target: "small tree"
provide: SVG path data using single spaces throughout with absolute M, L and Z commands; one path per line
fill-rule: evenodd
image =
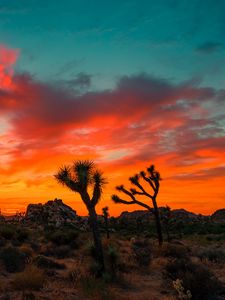
M 106 205 L 106 207 L 102 208 L 103 218 L 104 218 L 105 226 L 107 237 L 108 240 L 109 238 L 109 228 L 108 223 L 109 213 L 109 209 Z
M 101 276 L 104 271 L 104 261 L 102 245 L 99 228 L 98 229 L 97 214 L 95 208 L 101 198 L 103 185 L 106 183 L 105 179 L 102 174 L 102 173 L 95 169 L 95 165 L 92 161 L 88 161 L 76 161 L 70 166 L 64 166 L 60 168 L 58 172 L 55 176 L 58 182 L 67 187 L 74 192 L 80 194 L 81 198 L 85 205 L 88 211 L 89 215 L 89 221 L 90 225 L 93 235 L 94 244 L 96 253 L 96 258 L 99 265 L 99 270 L 97 275 Z M 88 190 L 90 186 L 93 186 L 92 196 L 91 197 Z
M 121 203 L 129 205 L 137 204 L 145 208 L 154 214 L 157 233 L 159 245 L 162 245 L 163 241 L 162 231 L 161 226 L 159 211 L 156 199 L 159 191 L 160 185 L 160 180 L 161 180 L 159 172 L 155 170 L 154 164 L 147 168 L 147 172 L 143 171 L 129 178 L 129 180 L 135 188 L 126 189 L 123 185 L 117 186 L 116 189 L 121 192 L 130 197 L 132 200 L 125 200 L 121 198 L 117 195 L 112 195 L 112 200 L 116 203 Z M 137 196 L 144 196 L 151 199 L 152 204 L 154 208 L 152 208 L 147 204 L 137 199 Z M 144 186 L 139 182 L 141 178 L 145 183 L 146 181 L 152 190 L 151 194 L 145 190 Z

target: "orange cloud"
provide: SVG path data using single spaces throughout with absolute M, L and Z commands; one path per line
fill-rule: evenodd
M 85 214 L 84 206 L 78 196 L 57 185 L 53 177 L 59 166 L 77 159 L 94 159 L 105 174 L 109 182 L 106 188 L 102 201 L 102 207 L 106 204 L 110 205 L 111 214 L 117 214 L 128 207 L 112 204 L 110 198 L 116 184 L 126 183 L 130 175 L 143 169 L 151 163 L 155 163 L 164 178 L 159 199 L 159 205 L 169 204 L 173 207 L 185 207 L 195 211 L 207 213 L 221 206 L 225 193 L 222 183 L 224 179 L 225 151 L 223 116 L 225 112 L 218 108 L 224 92 L 208 87 L 204 88 L 192 83 L 176 84 L 144 74 L 122 77 L 113 90 L 77 93 L 71 85 L 65 86 L 37 81 L 28 74 L 14 74 L 12 86 L 0 93 L 0 111 L 2 118 L 0 122 L 0 153 L 2 162 L 0 166 L 1 208 L 11 210 L 23 209 L 30 202 L 42 202 L 56 197 L 62 198 L 80 213 Z M 10 69 L 16 60 L 16 56 L 8 60 Z M 138 207 L 129 207 L 130 210 Z

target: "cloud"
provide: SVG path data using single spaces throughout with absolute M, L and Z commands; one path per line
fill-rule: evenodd
M 18 50 L 8 48 L 3 45 L 0 44 L 0 90 L 4 89 L 8 89 L 11 85 L 13 73 L 13 67 L 18 57 Z
M 77 89 L 77 88 L 82 90 L 85 89 L 90 88 L 91 84 L 91 80 L 92 76 L 88 74 L 81 72 L 82 73 L 78 73 L 73 79 L 68 80 L 65 82 L 64 83 L 68 85 L 68 87 L 73 89 Z
M 206 42 L 205 42 L 199 45 L 196 49 L 196 51 L 202 54 L 211 54 L 216 52 L 222 48 L 223 44 L 218 42 L 208 41 Z
M 36 80 L 28 74 L 15 74 L 13 82 L 13 89 L 5 91 L 0 94 L 0 113 L 8 118 L 9 127 L 8 132 L 9 139 L 16 141 L 14 147 L 7 153 L 8 161 L 19 158 L 24 159 L 25 152 L 29 157 L 47 155 L 49 147 L 57 155 L 66 155 L 69 151 L 71 155 L 93 155 L 100 160 L 116 161 L 120 164 L 128 164 L 134 161 L 147 161 L 171 153 L 177 153 L 177 158 L 182 166 L 182 158 L 190 160 L 190 153 L 206 148 L 224 149 L 225 145 L 222 141 L 224 130 L 221 124 L 214 119 L 213 112 L 217 101 L 221 101 L 222 92 L 209 88 L 198 87 L 196 83 L 186 82 L 175 85 L 168 81 L 155 78 L 146 74 L 139 74 L 131 76 L 125 76 L 119 79 L 114 89 L 102 91 L 78 93 L 69 86 L 56 85 L 55 83 L 44 83 Z M 85 74 L 79 74 L 75 81 L 76 85 L 89 84 L 90 78 Z
M 129 177 L 131 170 L 140 170 L 153 161 L 158 167 L 166 180 L 171 180 L 184 182 L 209 180 L 210 176 L 223 178 L 224 155 L 225 149 L 224 137 L 225 133 L 223 120 L 225 112 L 222 105 L 224 98 L 225 92 L 208 87 L 203 87 L 196 80 L 192 80 L 175 84 L 167 80 L 142 73 L 119 78 L 114 88 L 109 90 L 95 91 L 91 90 L 91 76 L 80 72 L 71 84 L 63 82 L 41 82 L 27 73 L 20 74 L 16 73 L 11 80 L 11 87 L 0 91 L 0 154 L 3 162 L 0 167 L 0 181 L 4 183 L 6 176 L 4 199 L 8 198 L 11 192 L 23 195 L 31 194 L 36 198 L 36 189 L 46 197 L 57 191 L 52 175 L 60 165 L 74 160 L 91 158 L 100 163 L 110 180 L 110 186 L 107 191 L 109 199 L 113 186 L 121 182 L 125 176 Z M 84 87 L 82 94 L 76 87 Z M 11 60 L 11 69 L 16 58 Z M 185 177 L 181 174 L 191 174 Z

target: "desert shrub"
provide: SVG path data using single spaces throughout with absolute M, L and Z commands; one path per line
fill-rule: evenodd
M 70 245 L 75 248 L 76 246 L 77 248 L 77 243 L 76 241 L 78 236 L 78 232 L 76 230 L 69 228 L 67 229 L 61 229 L 54 231 L 51 232 L 51 231 L 46 234 L 46 238 L 50 241 L 56 245 L 60 246 L 61 245 Z
M 220 263 L 224 263 L 225 261 L 225 251 L 221 249 L 209 248 L 208 248 L 201 250 L 197 255 L 200 259 L 201 261 L 206 260 L 211 261 L 209 262 Z
M 38 255 L 34 260 L 34 264 L 38 267 L 42 269 L 64 269 L 65 267 L 65 265 L 64 264 L 60 264 L 56 262 L 52 259 L 46 257 L 42 255 Z
M 5 246 L 6 242 L 6 239 L 1 237 L 0 238 L 0 247 L 1 247 Z
M 25 244 L 23 245 L 19 248 L 22 253 L 24 253 L 24 255 L 27 256 L 25 257 L 29 259 L 30 258 L 33 256 L 33 250 L 29 245 L 25 245 Z
M 206 240 L 211 242 L 224 241 L 225 239 L 225 234 L 223 233 L 219 234 L 210 234 L 206 236 Z
M 97 256 L 95 247 L 93 242 L 89 241 L 88 242 L 86 245 L 85 250 L 84 248 L 84 253 L 90 256 L 94 259 L 96 260 Z
M 7 224 L 0 227 L 0 236 L 8 240 L 9 240 L 13 238 L 15 234 L 15 226 L 14 226 L 10 224 Z
M 15 272 L 19 272 L 23 270 L 25 266 L 26 258 L 25 254 L 18 249 L 10 246 L 11 247 L 7 247 L 3 248 L 0 254 L 0 258 L 2 261 L 5 267 L 6 271 L 11 273 Z
M 177 293 L 177 296 L 179 300 L 187 300 L 192 299 L 192 296 L 190 291 L 189 290 L 185 291 L 185 289 L 184 289 L 182 280 L 178 279 L 174 281 L 173 282 L 173 286 Z
M 173 281 L 178 279 L 182 280 L 184 289 L 190 291 L 192 296 L 192 300 L 199 300 L 203 299 L 206 300 L 210 299 L 214 296 L 218 295 L 223 289 L 223 287 L 219 280 L 217 279 L 211 271 L 202 264 L 194 263 L 189 260 L 175 260 L 168 263 L 166 267 L 167 274 Z
M 107 258 L 109 265 L 110 269 L 110 273 L 114 276 L 115 276 L 116 272 L 118 269 L 118 265 L 119 255 L 118 251 L 115 247 L 111 246 L 109 246 L 108 249 L 107 254 Z
M 15 235 L 15 239 L 19 241 L 19 242 L 23 242 L 27 240 L 29 236 L 29 233 L 27 229 L 23 228 L 18 228 L 16 231 Z
M 33 265 L 28 265 L 23 272 L 15 274 L 15 275 L 12 281 L 12 285 L 15 290 L 28 291 L 39 290 L 43 287 L 45 280 L 44 274 L 42 270 L 41 270 L 37 267 Z
M 66 245 L 62 245 L 56 248 L 55 249 L 54 256 L 60 259 L 61 259 L 73 256 L 73 251 L 72 251 L 70 246 Z
M 73 250 L 70 245 L 64 245 L 56 246 L 53 244 L 49 244 L 47 245 L 43 245 L 40 250 L 40 254 L 42 254 L 45 256 L 52 256 L 61 259 L 68 257 L 72 257 L 73 255 Z
M 136 261 L 140 267 L 147 267 L 150 265 L 152 256 L 152 251 L 149 241 L 144 239 L 145 240 L 137 240 L 132 243 L 132 247 L 133 255 Z
M 89 271 L 90 275 L 96 277 L 96 278 L 99 277 L 99 272 L 101 271 L 101 267 L 103 267 L 95 260 L 93 261 L 92 261 L 89 267 Z
M 81 279 L 81 278 L 85 276 L 85 273 L 86 271 L 83 264 L 83 259 L 79 259 L 70 269 L 68 272 L 68 277 L 69 281 L 74 285 L 72 286 L 77 286 Z
M 93 278 L 95 277 L 89 276 L 85 276 L 80 279 L 80 285 L 84 294 L 85 297 L 92 297 L 96 299 L 102 300 L 106 300 L 109 299 L 109 291 L 108 291 L 106 283 L 105 284 L 104 280 Z M 110 299 L 112 299 L 111 296 Z
M 188 256 L 188 250 L 185 246 L 178 244 L 172 244 L 168 243 L 168 244 L 164 246 L 162 250 L 162 254 L 166 257 L 179 258 L 177 259 L 187 258 Z

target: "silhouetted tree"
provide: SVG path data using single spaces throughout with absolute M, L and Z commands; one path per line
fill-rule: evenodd
M 99 270 L 97 275 L 101 276 L 105 269 L 104 262 L 104 258 L 103 254 L 102 243 L 98 226 L 97 218 L 97 214 L 95 208 L 99 201 L 101 197 L 102 193 L 102 188 L 106 182 L 101 172 L 96 169 L 94 163 L 91 161 L 85 160 L 83 161 L 76 161 L 70 166 L 64 166 L 60 168 L 58 172 L 55 176 L 58 182 L 67 187 L 74 192 L 80 194 L 81 198 L 85 205 L 88 211 L 89 215 L 89 221 L 90 225 L 93 235 L 94 244 L 96 253 L 96 258 L 99 265 Z M 93 186 L 92 196 L 90 196 L 89 187 Z
M 131 198 L 131 200 L 125 200 L 121 198 L 117 195 L 112 195 L 112 200 L 116 203 L 121 203 L 129 205 L 137 204 L 145 208 L 154 214 L 157 233 L 159 245 L 162 245 L 163 239 L 161 225 L 159 212 L 156 199 L 159 191 L 160 185 L 160 172 L 156 171 L 154 165 L 147 168 L 147 172 L 143 171 L 129 178 L 129 180 L 135 187 L 128 190 L 122 185 L 116 187 L 117 190 L 123 193 Z M 139 200 L 138 200 L 136 196 L 144 196 L 151 199 L 152 204 L 153 208 L 147 204 Z M 151 194 L 145 190 L 144 186 L 140 182 L 140 178 L 145 182 L 147 182 L 153 192 Z
M 109 209 L 106 205 L 106 207 L 102 208 L 103 216 L 105 224 L 106 233 L 107 235 L 107 239 L 109 239 L 109 228 L 108 223 L 109 213 Z

